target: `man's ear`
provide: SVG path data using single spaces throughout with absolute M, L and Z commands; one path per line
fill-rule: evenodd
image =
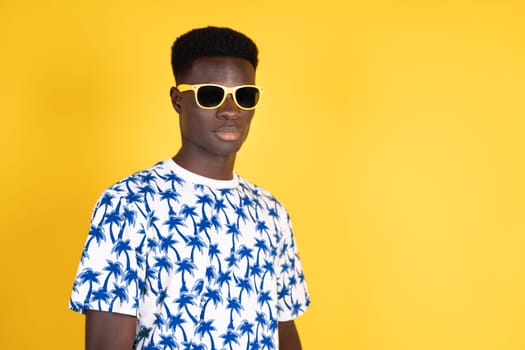
M 170 94 L 172 105 L 176 111 L 176 112 L 180 114 L 181 110 L 181 102 L 182 96 L 178 89 L 175 87 L 171 87 L 170 90 Z

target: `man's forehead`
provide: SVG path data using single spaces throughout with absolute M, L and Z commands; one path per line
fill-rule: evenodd
M 255 70 L 250 62 L 246 59 L 237 57 L 223 56 L 204 56 L 194 60 L 190 69 L 186 72 L 181 80 L 187 83 L 212 82 L 217 82 L 230 79 L 247 81 L 245 83 L 253 83 L 255 76 Z

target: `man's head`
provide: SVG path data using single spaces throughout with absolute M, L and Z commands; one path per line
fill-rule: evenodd
M 250 62 L 255 71 L 258 63 L 258 49 L 254 42 L 249 38 L 243 34 L 229 28 L 210 27 L 194 29 L 179 37 L 174 43 L 172 47 L 171 63 L 174 76 L 178 84 L 184 82 L 185 75 L 192 66 L 195 60 L 202 57 L 233 57 L 245 59 Z
M 260 87 L 255 86 L 255 71 L 257 64 L 257 48 L 253 41 L 243 34 L 227 28 L 208 27 L 190 31 L 177 39 L 172 48 L 172 65 L 177 85 L 170 90 L 172 105 L 179 115 L 182 146 L 175 158 L 177 162 L 189 169 L 206 176 L 220 178 L 220 175 L 208 173 L 211 169 L 210 165 L 216 161 L 223 164 L 228 164 L 227 169 L 233 167 L 235 156 L 248 135 L 250 124 L 262 90 Z

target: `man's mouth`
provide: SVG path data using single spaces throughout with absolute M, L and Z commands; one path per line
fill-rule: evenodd
M 215 134 L 216 134 L 218 138 L 224 141 L 234 141 L 238 140 L 241 136 L 241 132 L 240 131 L 237 127 L 229 126 L 224 126 L 226 127 L 222 127 L 215 130 Z

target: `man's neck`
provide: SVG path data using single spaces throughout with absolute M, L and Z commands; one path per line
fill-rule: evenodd
M 206 160 L 200 159 L 196 160 L 195 157 L 188 156 L 184 152 L 180 151 L 171 159 L 185 169 L 201 176 L 217 180 L 229 180 L 233 179 L 233 171 L 235 160 L 235 156 L 224 157 L 210 157 Z

